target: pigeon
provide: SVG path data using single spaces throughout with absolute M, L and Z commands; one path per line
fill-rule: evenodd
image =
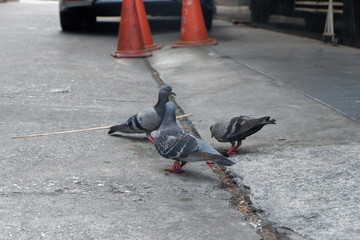
M 210 127 L 211 137 L 215 137 L 219 142 L 230 142 L 232 146 L 227 151 L 228 155 L 235 153 L 237 149 L 241 144 L 243 139 L 244 141 L 247 137 L 259 131 L 264 126 L 268 124 L 275 124 L 276 119 L 272 119 L 268 116 L 258 118 L 254 118 L 246 116 L 238 116 L 240 117 L 235 117 L 230 120 L 225 121 L 221 121 L 216 123 Z
M 145 133 L 148 140 L 152 143 L 154 143 L 154 139 L 151 135 L 151 132 L 158 129 L 162 122 L 163 117 L 165 112 L 165 105 L 169 100 L 169 96 L 172 95 L 177 96 L 172 90 L 171 86 L 162 86 L 159 90 L 158 102 L 152 107 L 147 108 L 136 114 L 132 116 L 128 119 L 117 125 L 110 127 L 108 134 L 111 134 L 115 132 L 130 133 Z
M 161 125 L 156 133 L 154 145 L 157 151 L 162 157 L 176 160 L 171 169 L 165 169 L 165 171 L 181 173 L 183 172 L 182 168 L 187 162 L 208 161 L 208 165 L 214 162 L 221 165 L 230 166 L 236 163 L 228 159 L 215 150 L 210 144 L 201 139 L 195 137 L 186 131 L 176 123 L 176 117 L 175 112 L 176 108 L 174 102 L 168 102 L 166 105 L 166 111 Z

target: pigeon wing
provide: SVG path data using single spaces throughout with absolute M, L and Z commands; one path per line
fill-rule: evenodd
M 145 131 L 153 131 L 158 129 L 161 124 L 162 119 L 155 110 L 154 108 L 147 108 L 140 112 L 139 112 L 133 120 L 133 122 L 138 129 L 141 129 Z
M 142 111 L 132 116 L 125 121 L 117 125 L 111 127 L 109 132 L 107 133 L 110 134 L 115 132 L 132 133 L 141 133 L 150 132 L 158 129 L 161 123 L 162 119 L 157 113 L 154 108 L 147 108 Z
M 241 116 L 231 119 L 228 129 L 228 133 L 225 136 L 229 139 L 245 138 L 250 135 L 253 134 L 258 131 L 263 127 L 263 121 L 270 117 L 257 118 L 253 118 L 245 116 Z
M 182 129 L 178 128 L 169 128 L 165 129 L 160 129 L 157 134 L 157 139 L 155 142 L 155 146 L 161 156 L 177 160 L 186 161 L 186 157 L 193 152 L 198 150 L 198 145 L 196 139 Z

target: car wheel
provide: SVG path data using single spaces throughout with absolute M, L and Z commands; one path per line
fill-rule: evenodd
M 74 31 L 81 30 L 82 26 L 82 19 L 81 15 L 73 11 L 67 11 L 65 12 L 60 12 L 60 21 L 61 27 L 63 31 Z
M 360 3 L 359 1 L 351 0 L 344 0 L 343 13 L 344 35 L 350 37 L 350 39 L 356 39 L 356 37 L 360 36 Z
M 204 8 L 203 9 L 203 14 L 204 20 L 207 30 L 211 30 L 212 26 L 213 17 L 214 13 L 213 15 L 213 11 L 212 9 Z
M 305 17 L 305 22 L 306 28 L 312 31 L 321 32 L 323 31 L 325 26 L 326 16 L 325 14 L 307 14 Z
M 83 17 L 83 21 L 84 21 L 90 24 L 95 24 L 96 22 L 96 15 L 92 14 L 88 14 Z
M 267 23 L 270 17 L 269 1 L 259 0 L 251 0 L 250 4 L 251 14 L 251 18 L 252 22 L 257 23 L 263 24 Z

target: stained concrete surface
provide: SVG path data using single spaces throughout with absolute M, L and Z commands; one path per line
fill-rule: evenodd
M 3 59 L 0 69 L 2 77 L 1 99 L 2 159 L 1 213 L 2 239 L 30 238 L 55 239 L 71 238 L 76 239 L 151 239 L 155 236 L 159 239 L 261 239 L 244 219 L 242 214 L 231 207 L 229 195 L 221 189 L 221 182 L 205 164 L 189 164 L 185 168 L 186 173 L 180 175 L 166 174 L 161 170 L 168 167 L 171 161 L 160 158 L 151 146 L 141 136 L 127 137 L 108 137 L 104 131 L 11 141 L 10 136 L 112 124 L 123 116 L 127 117 L 153 102 L 158 88 L 141 59 L 114 59 L 108 56 L 116 47 L 116 33 L 99 31 L 67 34 L 60 32 L 56 12 L 56 6 L 51 3 L 19 5 L 15 3 L 6 3 L 0 7 L 2 21 L 14 24 L 2 24 L 1 29 L 9 35 L 0 37 Z M 178 96 L 176 100 L 185 112 L 193 113 L 191 120 L 203 138 L 221 151 L 230 145 L 210 139 L 209 127 L 217 120 L 242 114 L 253 116 L 269 115 L 277 120 L 277 125 L 268 126 L 245 141 L 238 154 L 231 158 L 238 163 L 228 170 L 240 187 L 247 186 L 251 202 L 279 229 L 290 229 L 289 239 L 356 239 L 359 227 L 359 191 L 355 184 L 359 181 L 358 167 L 359 143 L 359 123 L 308 95 L 282 79 L 281 74 L 309 77 L 315 60 L 329 60 L 323 55 L 299 60 L 309 47 L 324 53 L 336 51 L 331 47 L 315 41 L 219 21 L 215 21 L 211 36 L 219 39 L 219 45 L 194 48 L 171 49 L 170 45 L 180 37 L 177 31 L 153 33 L 155 42 L 165 44 L 164 49 L 155 52 L 149 60 L 165 82 L 173 87 Z M 341 64 L 342 59 L 333 58 L 339 78 L 333 78 L 341 82 L 341 73 L 358 74 L 350 65 Z M 301 61 L 307 68 L 279 68 L 279 57 L 290 66 L 291 61 Z M 354 59 L 359 55 L 355 48 L 341 53 Z M 327 69 L 317 68 L 317 76 L 328 76 Z M 328 93 L 337 93 L 336 84 L 329 84 L 328 88 L 333 87 Z M 69 89 L 63 93 L 56 93 L 55 89 Z M 39 8 L 42 14 L 31 13 Z
M 29 2 L 24 3 L 4 3 L 0 5 L 0 52 L 0 83 L 0 127 L 2 135 L 0 142 L 1 179 L 0 188 L 0 239 L 203 239 L 261 239 L 254 229 L 245 221 L 244 215 L 231 206 L 231 197 L 222 188 L 221 182 L 206 164 L 196 164 L 186 170 L 186 174 L 168 174 L 162 170 L 169 167 L 173 162 L 159 156 L 152 145 L 146 141 L 142 135 L 109 137 L 106 130 L 93 131 L 35 138 L 10 139 L 14 136 L 101 126 L 115 124 L 157 101 L 158 85 L 152 77 L 142 59 L 115 59 L 109 55 L 116 49 L 117 33 L 110 32 L 63 33 L 60 29 L 56 2 Z
M 261 210 L 266 218 L 276 224 L 281 229 L 292 229 L 296 234 L 291 239 L 301 236 L 307 239 L 356 239 L 359 234 L 359 201 L 360 193 L 356 184 L 359 180 L 359 123 L 328 104 L 316 100 L 318 92 L 326 92 L 330 98 L 338 94 L 345 93 L 341 89 L 349 71 L 356 75 L 356 68 L 346 64 L 347 60 L 359 56 L 359 50 L 341 47 L 337 49 L 314 40 L 226 23 L 218 22 L 209 36 L 219 39 L 219 45 L 188 49 L 165 49 L 159 52 L 150 60 L 166 81 L 176 89 L 182 97 L 177 100 L 186 111 L 195 113 L 191 119 L 204 139 L 208 141 L 221 151 L 231 144 L 219 143 L 210 137 L 209 127 L 218 120 L 225 119 L 240 115 L 261 116 L 269 115 L 277 120 L 277 124 L 264 127 L 261 131 L 245 140 L 238 153 L 232 157 L 238 163 L 227 170 L 238 184 L 248 190 L 250 198 L 255 207 Z M 316 94 L 305 93 L 292 84 L 298 79 L 281 80 L 285 76 L 299 76 Z M 328 66 L 337 66 L 329 70 L 336 73 L 331 79 L 327 78 L 329 74 L 328 68 L 318 68 L 319 62 L 331 62 Z M 354 94 L 352 99 L 359 97 L 356 84 L 348 94 Z M 334 52 L 341 52 L 343 58 L 326 58 Z M 336 100 L 346 105 L 348 100 L 339 96 Z M 326 85 L 326 89 L 318 88 L 316 80 Z M 309 75 L 312 81 L 306 81 Z M 315 68 L 317 75 L 312 75 Z M 352 102 L 352 106 L 356 106 L 356 102 Z M 315 54 L 320 51 L 324 54 Z

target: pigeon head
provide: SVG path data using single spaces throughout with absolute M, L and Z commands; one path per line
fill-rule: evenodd
M 161 87 L 159 91 L 159 100 L 164 103 L 169 101 L 169 96 L 171 95 L 176 96 L 176 95 L 172 90 L 171 86 L 166 85 L 162 87 Z
M 161 87 L 159 91 L 159 94 L 158 101 L 154 107 L 157 113 L 161 116 L 163 116 L 165 112 L 165 105 L 169 100 L 169 96 L 171 95 L 176 96 L 176 95 L 172 90 L 171 86 L 166 85 L 162 87 Z

